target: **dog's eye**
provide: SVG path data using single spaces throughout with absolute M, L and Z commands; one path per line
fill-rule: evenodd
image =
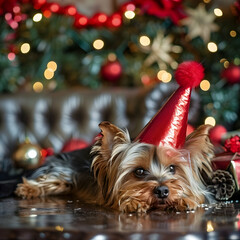
M 142 168 L 137 168 L 134 172 L 137 177 L 143 177 L 147 175 L 148 175 L 148 171 Z
M 175 172 L 175 166 L 174 165 L 170 165 L 169 168 L 170 173 L 174 174 Z

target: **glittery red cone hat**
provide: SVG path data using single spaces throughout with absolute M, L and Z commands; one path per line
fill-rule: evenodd
M 175 73 L 175 78 L 180 86 L 172 95 L 165 104 L 148 123 L 141 132 L 136 138 L 135 141 L 147 143 L 159 146 L 171 146 L 175 148 L 180 148 L 184 145 L 186 137 L 186 133 L 191 93 L 192 88 L 197 87 L 200 83 L 204 76 L 204 70 L 203 66 L 199 63 L 194 61 L 188 61 L 181 63 Z

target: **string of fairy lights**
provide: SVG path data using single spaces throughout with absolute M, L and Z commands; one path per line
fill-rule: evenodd
M 54 79 L 55 71 L 57 71 L 58 65 L 54 60 L 49 61 L 43 74 L 43 79 L 47 81 Z M 157 79 L 162 82 L 167 83 L 172 80 L 172 74 L 164 69 L 160 69 L 157 75 Z M 126 19 L 131 20 L 135 18 L 136 14 L 136 9 L 134 4 L 129 4 L 126 8 L 126 10 L 123 15 Z M 139 36 L 139 44 L 143 47 L 147 47 L 151 45 L 152 41 L 150 37 L 146 35 L 141 35 L 143 36 Z M 92 47 L 96 50 L 100 50 L 105 47 L 105 43 L 103 39 L 97 38 L 92 43 Z M 210 41 L 206 45 L 208 51 L 213 54 L 218 51 L 218 44 L 214 42 Z M 21 44 L 20 51 L 23 54 L 28 54 L 31 50 L 31 46 L 29 42 L 25 42 Z M 33 91 L 38 92 L 42 92 L 44 89 L 44 85 L 41 81 L 36 81 L 32 87 Z M 211 84 L 209 80 L 205 79 L 200 83 L 200 89 L 203 91 L 207 91 L 211 88 Z M 32 17 L 32 21 L 37 23 L 41 21 L 46 16 L 39 12 Z M 140 75 L 143 85 L 147 85 L 150 81 L 150 77 L 146 74 Z M 216 120 L 212 116 L 208 116 L 205 120 L 205 124 L 210 124 L 214 126 L 216 124 Z M 213 12 L 216 17 L 222 17 L 224 13 L 220 8 L 215 8 Z M 222 63 L 224 68 L 228 68 L 229 64 L 228 60 L 224 58 L 220 59 L 220 63 Z M 9 61 L 14 61 L 16 57 L 15 52 L 9 52 L 8 57 Z M 233 38 L 237 37 L 237 31 L 233 29 L 228 34 Z M 114 52 L 108 55 L 108 59 L 113 61 L 117 58 Z M 181 47 L 175 46 L 177 52 L 181 52 Z M 233 61 L 240 63 L 240 58 L 237 58 Z M 210 0 L 202 0 L 206 4 L 210 2 Z M 178 64 L 177 63 L 171 67 L 176 69 Z

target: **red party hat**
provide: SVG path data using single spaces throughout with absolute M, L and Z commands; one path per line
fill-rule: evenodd
M 203 66 L 199 63 L 194 61 L 188 61 L 181 63 L 175 73 L 175 78 L 180 86 L 172 95 L 165 104 L 148 123 L 141 132 L 136 138 L 135 141 L 147 143 L 159 146 L 171 146 L 175 148 L 180 148 L 185 144 L 188 115 L 191 93 L 191 89 L 199 85 L 204 76 L 204 70 Z

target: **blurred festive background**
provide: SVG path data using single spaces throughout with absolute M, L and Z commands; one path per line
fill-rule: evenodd
M 240 129 L 240 99 L 240 49 L 238 44 L 240 35 L 240 0 L 204 0 L 200 1 L 192 0 L 143 0 L 123 1 L 112 0 L 96 1 L 90 0 L 0 0 L 0 94 L 24 91 L 35 91 L 36 93 L 44 91 L 53 91 L 73 87 L 99 88 L 105 86 L 115 86 L 134 87 L 154 85 L 159 83 L 166 84 L 171 81 L 175 81 L 173 75 L 179 63 L 185 60 L 196 60 L 201 62 L 205 68 L 205 78 L 197 90 L 201 97 L 203 116 L 199 121 L 199 125 L 204 122 L 223 127 L 220 131 Z

